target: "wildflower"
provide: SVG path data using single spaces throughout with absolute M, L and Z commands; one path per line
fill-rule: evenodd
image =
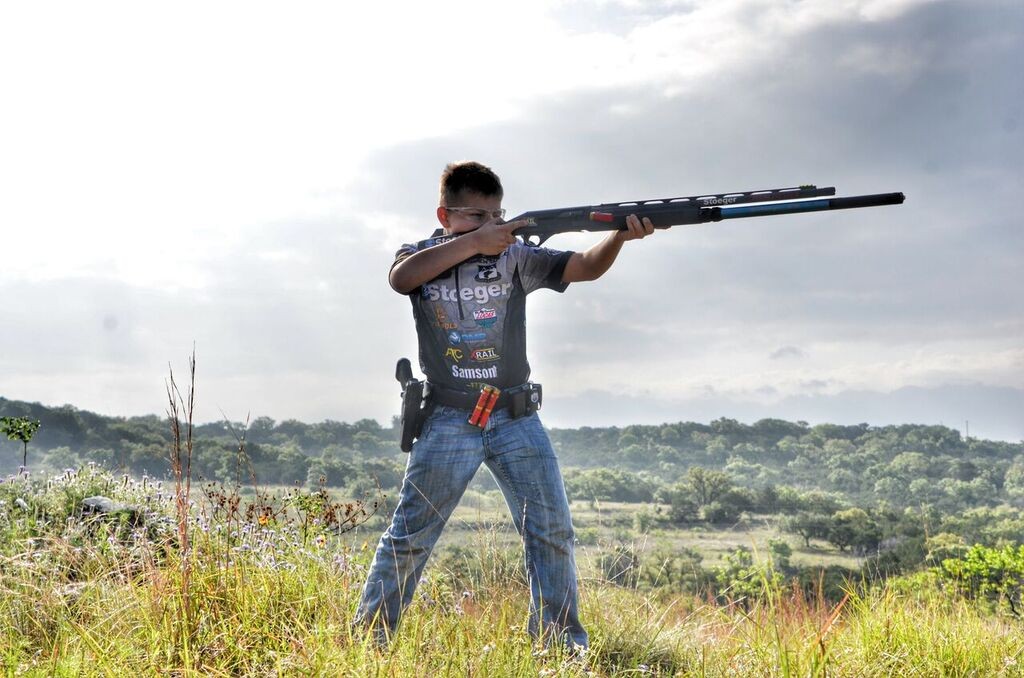
M 326 539 L 325 535 L 321 534 L 319 534 L 316 538 L 316 542 L 317 546 L 322 547 L 326 544 Z
M 495 645 L 493 643 L 489 643 L 481 648 L 480 653 L 482 655 L 486 655 L 495 649 Z

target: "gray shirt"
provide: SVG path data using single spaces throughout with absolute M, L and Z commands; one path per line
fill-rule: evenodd
M 476 392 L 485 384 L 503 389 L 526 382 L 531 374 L 526 355 L 525 296 L 544 287 L 561 293 L 569 286 L 560 279 L 572 252 L 530 246 L 518 241 L 498 256 L 477 255 L 448 270 L 409 294 L 418 335 L 420 365 L 429 382 L 451 389 L 467 392 Z M 456 236 L 447 236 L 439 229 L 429 239 L 413 244 L 403 244 L 396 254 L 394 266 L 418 251 L 449 241 Z

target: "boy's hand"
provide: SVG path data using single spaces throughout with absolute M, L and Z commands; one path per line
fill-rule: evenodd
M 517 241 L 512 233 L 515 229 L 526 225 L 525 221 L 502 222 L 498 220 L 491 220 L 481 226 L 472 233 L 477 243 L 475 248 L 481 254 L 493 256 L 501 254 Z
M 627 230 L 617 231 L 616 235 L 621 242 L 637 239 L 641 239 L 653 233 L 654 229 L 654 225 L 649 217 L 644 217 L 642 221 L 635 215 L 629 215 L 626 219 Z

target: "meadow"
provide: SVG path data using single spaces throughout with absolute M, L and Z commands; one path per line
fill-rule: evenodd
M 853 582 L 838 602 L 786 582 L 763 558 L 774 527 L 757 522 L 727 530 L 637 530 L 650 506 L 577 502 L 573 506 L 580 535 L 581 606 L 593 643 L 586 657 L 570 657 L 529 638 L 525 631 L 528 598 L 515 537 L 504 522 L 502 506 L 490 492 L 469 496 L 451 524 L 398 634 L 387 648 L 379 648 L 350 624 L 383 515 L 370 515 L 374 507 L 311 491 L 243 493 L 232 487 L 203 488 L 116 475 L 90 465 L 52 477 L 11 476 L 0 482 L 0 660 L 7 675 L 198 675 L 505 676 L 1024 676 L 1024 640 L 1020 620 L 982 599 L 955 594 L 932 569 L 866 586 Z M 604 576 L 602 561 L 626 537 L 641 553 L 697 549 L 707 567 L 726 561 L 733 546 L 748 546 L 754 559 L 735 587 L 695 593 L 645 583 L 615 584 Z M 814 544 L 807 553 L 795 548 L 793 558 L 850 558 Z M 87 497 L 110 498 L 103 510 L 87 510 Z

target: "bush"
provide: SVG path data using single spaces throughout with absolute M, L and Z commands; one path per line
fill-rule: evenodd
M 1021 604 L 1022 589 L 1024 589 L 1024 545 L 1004 547 L 997 549 L 975 544 L 962 557 L 943 560 L 938 572 L 955 591 L 971 599 L 983 600 L 996 606 L 1004 602 L 1013 616 L 1020 617 L 1024 614 Z

